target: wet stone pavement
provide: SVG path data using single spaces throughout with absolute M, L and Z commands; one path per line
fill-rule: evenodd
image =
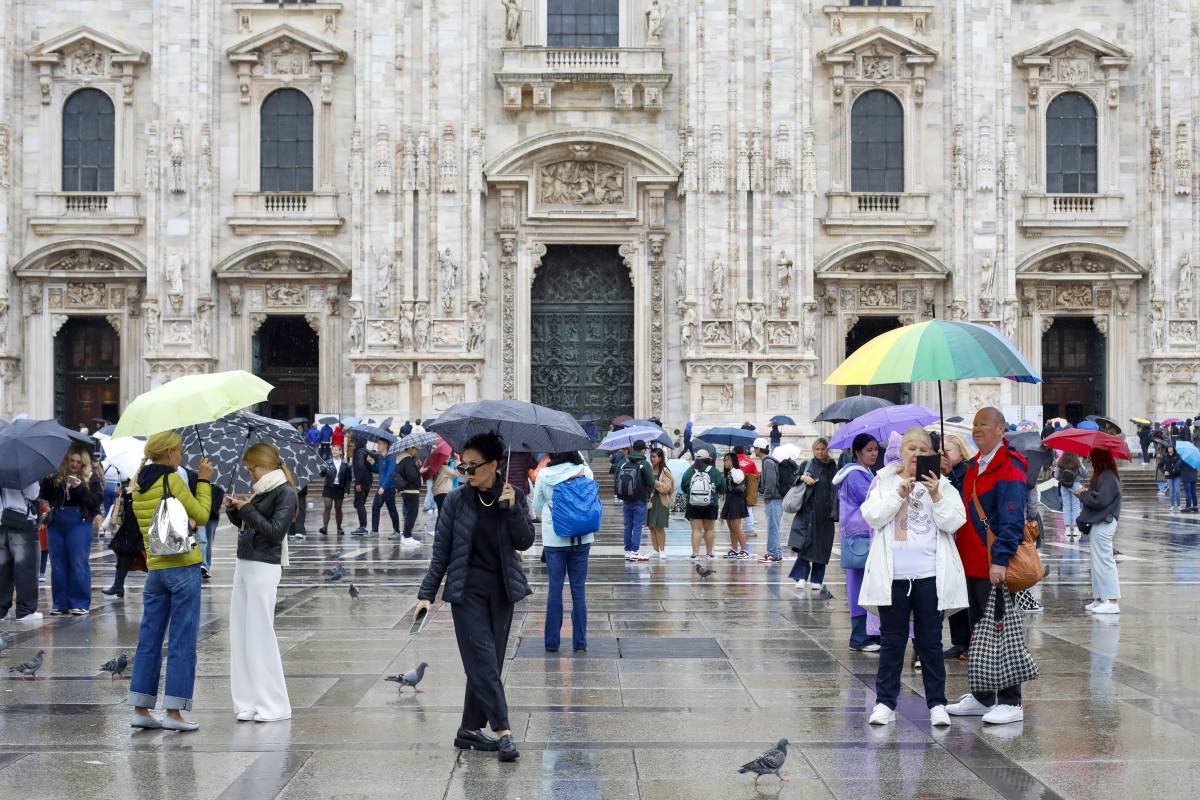
M 919 674 L 906 666 L 897 722 L 880 730 L 867 726 L 877 657 L 847 650 L 849 624 L 836 554 L 827 577 L 836 599 L 794 592 L 783 567 L 718 560 L 714 577 L 701 583 L 691 568 L 685 522 L 674 519 L 667 563 L 629 564 L 621 558 L 619 508 L 606 504 L 606 529 L 589 562 L 589 654 L 545 654 L 541 642 L 546 580 L 536 547 L 525 559 L 536 594 L 517 608 L 505 675 L 514 733 L 523 755 L 517 765 L 499 764 L 491 754 L 459 753 L 450 744 L 460 716 L 464 680 L 447 607 L 438 605 L 425 632 L 410 638 L 407 616 L 428 555 L 429 534 L 419 551 L 376 538 L 318 537 L 311 513 L 307 541 L 293 543 L 277 606 L 277 628 L 295 716 L 285 723 L 236 723 L 228 689 L 228 617 L 235 537 L 227 524 L 218 533 L 214 577 L 204 590 L 193 734 L 129 729 L 126 684 L 98 671 L 99 664 L 135 647 L 141 609 L 140 576 L 132 577 L 123 603 L 99 594 L 112 577 L 112 556 L 98 544 L 94 554 L 94 607 L 89 617 L 48 619 L 37 629 L 0 622 L 16 637 L 0 663 L 5 668 L 46 649 L 45 666 L 35 681 L 0 675 L 0 785 L 8 798 L 384 798 L 413 800 L 461 798 L 806 798 L 1155 798 L 1191 796 L 1200 780 L 1200 632 L 1200 518 L 1165 514 L 1165 500 L 1128 500 L 1117 538 L 1124 596 L 1120 618 L 1087 618 L 1082 609 L 1090 594 L 1087 544 L 1066 543 L 1056 514 L 1043 554 L 1053 574 L 1037 591 L 1046 612 L 1026 617 L 1042 678 L 1026 686 L 1026 721 L 985 730 L 978 718 L 957 718 L 945 732 L 930 729 Z M 764 777 L 757 792 L 737 767 L 783 736 L 792 742 L 783 783 Z M 431 665 L 419 695 L 383 680 L 422 661 Z M 965 663 L 949 663 L 949 697 L 966 690 Z M 340 559 L 348 578 L 330 586 L 321 572 Z M 357 601 L 347 596 L 350 579 L 362 590 Z M 762 522 L 755 550 L 766 542 Z

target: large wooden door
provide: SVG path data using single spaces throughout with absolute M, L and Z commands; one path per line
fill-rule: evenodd
M 1106 409 L 1106 351 L 1106 340 L 1089 317 L 1058 317 L 1042 338 L 1042 393 L 1044 419 L 1062 417 L 1075 424 L 1090 414 L 1104 414 Z
M 98 317 L 72 317 L 59 330 L 54 343 L 54 358 L 55 416 L 63 424 L 73 428 L 83 425 L 94 431 L 101 426 L 101 421 L 114 423 L 120 415 L 120 336 L 105 319 Z
M 319 391 L 319 339 L 303 316 L 268 316 L 254 338 L 252 350 L 253 372 L 275 387 L 271 392 L 266 403 L 260 406 L 260 412 L 277 419 L 300 417 L 311 419 L 318 409 Z
M 875 337 L 901 326 L 899 318 L 894 316 L 864 316 L 859 319 L 845 338 L 845 356 L 849 356 Z M 911 403 L 911 383 L 883 384 L 844 387 L 846 396 L 859 394 L 883 398 L 896 405 Z

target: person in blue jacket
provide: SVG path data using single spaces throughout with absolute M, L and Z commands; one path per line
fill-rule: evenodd
M 378 488 L 372 506 L 371 533 L 376 536 L 379 531 L 380 513 L 383 506 L 387 507 L 394 534 L 398 536 L 400 532 L 399 516 L 395 502 L 396 488 L 395 484 L 396 460 L 389 452 L 390 443 L 382 438 L 377 444 L 377 454 L 367 456 L 371 466 L 371 471 L 379 476 Z

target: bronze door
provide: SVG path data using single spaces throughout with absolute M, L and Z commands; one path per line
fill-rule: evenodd
M 1089 317 L 1061 317 L 1056 319 L 1042 339 L 1042 394 L 1044 419 L 1062 417 L 1074 424 L 1092 414 L 1104 414 L 1106 409 L 1105 384 L 1106 341 Z
M 73 428 L 85 425 L 92 431 L 100 427 L 99 419 L 113 424 L 119 416 L 120 370 L 120 342 L 118 334 L 105 319 L 98 317 L 73 317 L 65 323 L 56 336 L 54 344 L 55 417 L 64 425 Z
M 531 291 L 531 402 L 579 415 L 591 414 L 603 420 L 634 412 L 634 331 L 633 287 L 616 247 L 602 246 L 548 246 Z

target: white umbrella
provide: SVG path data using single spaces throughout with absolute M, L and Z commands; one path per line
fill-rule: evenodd
M 794 444 L 788 443 L 780 445 L 773 450 L 771 454 L 778 460 L 782 461 L 788 459 L 797 460 L 801 458 L 801 452 L 800 447 Z
M 106 469 L 110 467 L 115 468 L 119 473 L 118 480 L 135 478 L 144 459 L 144 448 L 147 441 L 138 437 L 120 437 L 105 439 L 101 445 L 104 455 L 101 463 Z

